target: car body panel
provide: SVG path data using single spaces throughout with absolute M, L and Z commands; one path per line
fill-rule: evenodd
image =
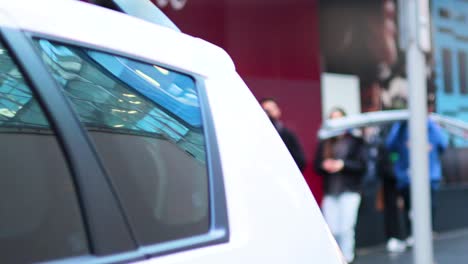
M 118 12 L 76 1 L 67 0 L 63 1 L 57 0 L 33 1 L 17 0 L 19 1 L 3 1 L 1 8 L 16 26 L 24 30 L 71 42 L 103 48 L 131 56 L 143 58 L 155 61 L 161 64 L 177 65 L 179 69 L 196 73 L 203 76 L 214 75 L 221 72 L 234 70 L 234 65 L 228 54 L 222 49 L 205 41 L 175 31 L 171 29 L 153 24 Z M 11 26 L 11 24 L 0 20 L 1 26 Z M 164 40 L 160 38 L 164 35 Z

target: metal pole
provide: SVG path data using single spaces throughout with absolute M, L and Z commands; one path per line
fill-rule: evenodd
M 417 0 L 408 0 L 407 5 L 408 9 L 408 24 L 409 34 L 407 52 L 407 71 L 409 87 L 409 104 L 410 116 L 409 120 L 410 136 L 409 144 L 410 152 L 411 202 L 412 200 L 412 226 L 414 241 L 413 255 L 415 264 L 432 264 L 434 259 L 433 252 L 432 231 L 430 197 L 430 182 L 429 177 L 428 154 L 427 115 L 427 107 L 426 102 L 427 98 L 426 83 L 426 68 L 424 56 L 420 45 L 419 34 L 421 19 L 421 13 L 419 12 L 420 4 Z

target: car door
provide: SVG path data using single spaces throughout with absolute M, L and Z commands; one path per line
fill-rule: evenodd
M 1 65 L 2 85 L 1 90 L 2 110 L 2 127 L 0 143 L 3 147 L 2 170 L 2 203 L 0 210 L 2 215 L 1 242 L 3 250 L 0 258 L 3 263 L 23 263 L 49 261 L 60 259 L 85 259 L 93 255 L 98 256 L 118 253 L 136 248 L 126 227 L 125 220 L 101 167 L 94 154 L 89 141 L 57 86 L 42 64 L 22 32 L 8 27 L 1 27 Z
M 217 154 L 216 136 L 210 120 L 210 112 L 204 96 L 202 76 L 150 62 L 95 45 L 85 45 L 81 42 L 28 30 L 26 34 L 5 21 L 2 30 L 4 38 L 22 69 L 27 80 L 31 80 L 32 93 L 37 95 L 48 117 L 52 119 L 52 127 L 57 128 L 62 149 L 70 163 L 70 173 L 77 184 L 78 212 L 82 214 L 86 236 L 82 254 L 69 256 L 81 261 L 95 261 L 110 262 L 135 260 L 228 241 L 229 236 L 221 170 Z M 59 261 L 67 256 L 59 256 L 32 261 Z

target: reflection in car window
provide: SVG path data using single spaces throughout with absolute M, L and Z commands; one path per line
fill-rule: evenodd
M 4 46 L 0 42 L 0 149 L 0 167 L 2 171 L 0 179 L 0 246 L 1 250 L 0 263 L 27 263 L 59 259 L 79 255 L 88 254 L 88 246 L 70 173 L 54 133 L 50 127 L 44 114 L 25 80 Z
M 195 89 L 193 79 L 188 76 L 171 71 L 155 65 L 144 64 L 128 59 L 94 51 L 88 51 L 87 54 L 94 60 L 109 71 L 115 76 L 141 93 L 153 101 L 158 102 L 169 111 L 193 126 L 201 127 L 201 118 L 198 109 L 198 98 Z
M 0 91 L 0 122 L 2 129 L 11 126 L 17 127 L 18 126 L 35 128 L 48 127 L 48 124 L 42 112 L 39 108 L 37 101 L 33 99 L 29 87 L 26 85 L 22 76 L 15 64 L 8 54 L 4 47 L 1 47 L 0 58 L 0 75 L 1 80 Z
M 56 80 L 65 87 L 65 91 L 77 111 L 82 122 L 86 123 L 88 128 L 106 128 L 123 133 L 148 133 L 152 136 L 158 135 L 172 140 L 180 147 L 201 161 L 205 160 L 205 156 L 199 106 L 193 79 L 185 75 L 170 71 L 158 66 L 150 66 L 152 71 L 148 71 L 148 65 L 133 61 L 124 58 L 86 50 L 79 50 L 59 45 L 53 45 L 45 40 L 40 40 L 39 44 L 43 52 L 43 58 L 53 69 Z M 150 76 L 157 76 L 156 72 L 161 72 L 160 78 L 154 79 Z M 153 72 L 147 75 L 142 71 Z M 160 83 L 159 87 L 153 84 Z
M 209 224 L 208 186 L 203 128 L 195 81 L 187 75 L 176 72 L 157 65 L 143 63 L 122 57 L 87 49 L 63 45 L 44 40 L 37 40 L 37 45 L 44 61 L 49 67 L 55 79 L 59 82 L 93 141 L 109 175 L 114 182 L 132 226 L 139 242 L 144 245 L 186 237 L 207 232 Z

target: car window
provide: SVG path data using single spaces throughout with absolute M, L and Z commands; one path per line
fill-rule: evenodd
M 143 63 L 130 59 L 92 50 L 64 45 L 44 40 L 37 40 L 37 46 L 43 59 L 62 88 L 92 139 L 107 172 L 115 185 L 126 213 L 139 243 L 145 245 L 187 237 L 208 232 L 209 226 L 208 180 L 206 164 L 204 135 L 196 86 L 193 77 L 156 65 Z
M 54 132 L 30 88 L 4 45 L 0 42 L 0 148 L 4 151 L 0 151 L 0 246 L 1 250 L 0 263 L 29 263 L 70 257 L 89 253 L 87 241 L 74 187 L 69 169 Z

